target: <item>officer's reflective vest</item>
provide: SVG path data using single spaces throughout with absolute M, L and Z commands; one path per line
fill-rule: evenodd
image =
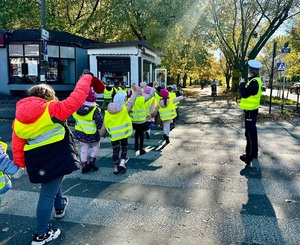
M 116 114 L 112 114 L 108 112 L 108 110 L 105 111 L 104 121 L 105 127 L 109 135 L 111 141 L 122 140 L 120 139 L 128 138 L 133 132 L 132 122 L 127 110 L 126 106 L 123 106 L 122 110 Z
M 151 106 L 154 100 L 154 109 L 156 105 L 156 103 L 155 99 L 156 98 L 152 97 L 147 101 L 145 102 L 145 106 L 147 118 L 148 117 L 152 116 L 151 115 Z
M 169 95 L 170 99 L 172 99 L 173 102 L 173 99 L 177 97 L 175 92 L 171 92 Z M 178 108 L 180 102 L 175 102 L 177 103 L 174 103 L 175 108 Z
M 159 105 L 159 111 L 160 117 L 162 121 L 172 120 L 173 119 L 177 116 L 174 104 L 173 105 L 173 100 L 171 99 L 169 99 L 169 104 L 164 108 Z
M 145 100 L 144 96 L 137 96 L 137 97 L 130 113 L 130 117 L 131 117 L 133 123 L 140 122 L 142 122 L 146 120 L 146 118 L 147 112 L 146 114 Z
M 50 144 L 56 142 L 61 141 L 64 137 L 65 133 L 65 129 L 62 125 L 58 123 L 54 123 L 51 119 L 48 107 L 50 102 L 49 102 L 45 110 L 39 119 L 33 123 L 29 124 L 24 124 L 19 121 L 15 118 L 14 125 L 14 130 L 17 136 L 21 138 L 27 140 L 23 150 L 26 151 L 34 149 L 38 147 Z
M 262 93 L 262 82 L 260 77 L 255 77 L 246 83 L 245 88 L 247 88 L 251 82 L 251 81 L 255 79 L 258 83 L 259 87 L 258 92 L 256 95 L 252 95 L 247 98 L 241 98 L 240 104 L 240 108 L 247 110 L 254 110 L 258 108 L 259 108 L 261 95 Z
M 76 122 L 75 126 L 75 130 L 77 130 L 83 132 L 87 134 L 95 134 L 97 130 L 97 126 L 95 120 L 93 120 L 94 113 L 97 108 L 97 106 L 95 106 L 88 114 L 84 115 L 79 115 L 77 112 L 73 113 L 73 116 Z
M 105 88 L 104 91 L 103 98 L 106 99 L 112 99 L 112 95 L 114 90 L 112 88 L 110 91 Z

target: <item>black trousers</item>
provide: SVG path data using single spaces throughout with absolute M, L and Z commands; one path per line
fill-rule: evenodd
M 256 110 L 244 110 L 245 120 L 245 135 L 247 143 L 246 144 L 246 155 L 251 158 L 256 157 L 258 153 L 258 140 L 256 123 L 257 119 L 258 111 L 258 109 L 254 109 Z

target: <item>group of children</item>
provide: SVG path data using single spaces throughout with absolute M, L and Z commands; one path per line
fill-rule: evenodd
M 183 99 L 183 96 L 176 96 L 175 92 L 170 92 L 166 89 L 156 88 L 149 86 L 143 81 L 140 86 L 132 85 L 130 99 L 126 90 L 122 89 L 122 86 L 115 86 L 113 96 L 107 105 L 103 115 L 96 101 L 96 96 L 92 89 L 90 91 L 85 103 L 81 107 L 73 116 L 76 122 L 74 136 L 80 143 L 80 154 L 82 169 L 82 174 L 92 170 L 97 172 L 98 168 L 95 164 L 97 155 L 100 148 L 100 136 L 105 137 L 107 133 L 110 139 L 113 151 L 112 157 L 113 165 L 113 173 L 116 174 L 126 171 L 126 162 L 128 147 L 128 139 L 134 132 L 134 148 L 142 155 L 146 153 L 144 146 L 144 134 L 149 140 L 153 127 L 156 115 L 159 115 L 160 119 L 163 123 L 164 139 L 166 144 L 170 143 L 169 137 L 172 123 L 177 115 L 177 109 L 179 101 Z M 88 157 L 89 145 L 92 145 L 89 162 Z
M 141 83 L 139 87 L 133 84 L 130 99 L 124 89 L 117 90 L 114 96 L 107 106 L 104 116 L 96 102 L 96 93 L 104 93 L 105 85 L 89 71 L 85 70 L 69 97 L 62 101 L 58 100 L 52 87 L 46 84 L 35 85 L 28 90 L 28 97 L 16 102 L 16 117 L 13 123 L 12 144 L 13 162 L 6 152 L 8 145 L 0 141 L 0 194 L 6 193 L 11 187 L 11 178 L 19 178 L 26 170 L 31 183 L 40 183 L 40 188 L 36 211 L 36 225 L 31 244 L 35 245 L 44 244 L 57 238 L 62 233 L 59 228 L 53 229 L 49 227 L 50 218 L 54 207 L 54 218 L 59 219 L 64 217 L 68 201 L 67 197 L 63 196 L 61 186 L 65 175 L 79 168 L 77 164 L 80 160 L 82 173 L 86 173 L 91 170 L 97 172 L 96 160 L 100 147 L 100 137 L 105 137 L 108 133 L 113 151 L 112 159 L 114 167 L 113 173 L 117 174 L 126 170 L 126 164 L 128 145 L 128 138 L 135 132 L 135 147 L 141 155 L 145 154 L 144 145 L 144 133 L 149 138 L 155 117 L 158 113 L 163 123 L 164 138 L 169 144 L 170 125 L 176 116 L 175 104 L 184 98 L 183 95 L 172 99 L 167 89 L 156 89 L 149 86 L 145 83 Z M 76 122 L 75 127 L 74 138 L 80 142 L 80 159 L 78 159 L 75 145 L 66 121 L 72 114 Z M 89 148 L 92 144 L 91 152 Z

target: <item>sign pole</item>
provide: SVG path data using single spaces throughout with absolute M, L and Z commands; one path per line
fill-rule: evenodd
M 289 42 L 287 42 L 284 44 L 284 48 L 282 48 L 282 53 L 286 54 L 285 55 L 284 57 L 285 63 L 284 74 L 283 78 L 282 91 L 283 89 L 282 94 L 282 100 L 281 109 L 281 113 L 283 113 L 284 99 L 284 94 L 285 84 L 286 76 L 287 64 L 286 60 L 287 56 L 287 53 L 290 53 L 290 48 L 288 48 Z
M 273 47 L 273 51 L 272 62 L 271 69 L 270 84 L 270 97 L 269 110 L 269 114 L 271 113 L 272 101 L 272 96 L 273 86 L 274 70 L 274 65 L 276 54 L 277 42 L 274 42 Z
M 40 48 L 40 82 L 45 82 L 46 84 L 46 64 L 44 56 L 45 44 L 44 33 L 46 26 L 46 5 L 45 0 L 41 0 L 41 29 Z

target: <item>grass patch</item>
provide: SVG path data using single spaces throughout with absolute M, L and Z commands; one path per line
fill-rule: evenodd
M 270 103 L 270 96 L 266 95 L 262 95 L 261 100 L 261 104 L 265 105 Z M 282 103 L 282 98 L 272 96 L 272 104 L 277 105 L 281 105 Z M 295 101 L 287 99 L 285 99 L 284 102 L 285 105 L 296 105 L 297 103 Z

